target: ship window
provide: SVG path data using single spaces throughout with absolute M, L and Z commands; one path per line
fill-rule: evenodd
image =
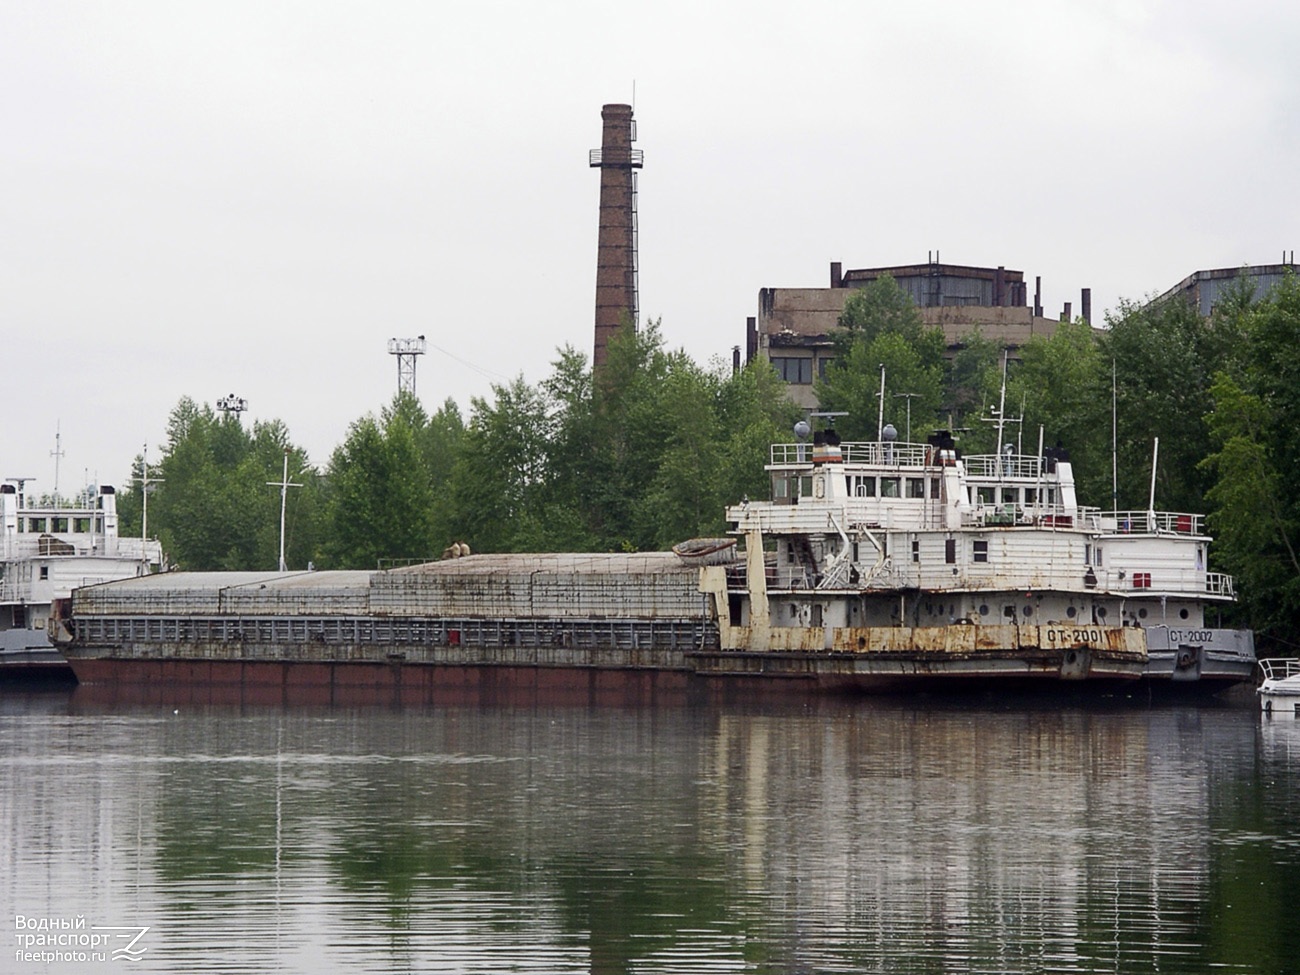
M 1085 545 L 1085 565 L 1092 565 L 1092 545 Z
M 945 540 L 945 562 L 948 564 L 954 564 L 956 561 L 956 539 L 950 538 Z
M 89 533 L 90 529 L 90 518 L 86 517 L 80 517 L 73 520 L 73 531 L 79 533 Z
M 772 480 L 772 495 L 774 500 L 787 499 L 790 495 L 790 486 L 789 479 L 783 475 L 775 475 Z
M 787 563 L 792 565 L 795 561 L 795 552 L 793 544 L 787 544 Z
M 1145 608 L 1140 608 L 1137 615 L 1141 619 L 1146 619 L 1149 611 Z
M 1073 619 L 1079 615 L 1079 611 L 1072 606 L 1070 606 L 1065 610 L 1065 615 Z
M 1108 614 L 1108 610 L 1104 607 L 1099 607 L 1097 610 L 1097 615 L 1099 619 L 1105 619 Z
M 11 612 L 12 628 L 19 629 L 26 628 L 27 623 L 26 610 L 25 606 L 13 606 Z
M 31 532 L 46 532 L 47 520 L 44 518 L 29 518 L 28 523 L 28 530 Z
M 882 477 L 880 480 L 880 493 L 881 497 L 890 498 L 896 498 L 900 496 L 900 479 L 897 477 Z
M 1027 505 L 1033 505 L 1036 500 L 1036 488 L 1025 488 L 1024 493 L 1024 503 Z
M 933 499 L 938 499 L 941 495 L 941 483 L 939 478 L 932 478 L 930 481 L 930 497 Z
M 989 608 L 987 604 L 981 604 L 978 611 L 980 616 L 987 616 L 989 612 Z
M 925 482 L 923 478 L 907 478 L 907 498 L 922 499 L 925 497 Z
M 994 488 L 990 487 L 980 487 L 976 490 L 979 504 L 986 504 L 990 505 L 994 503 Z
M 49 567 L 45 565 L 41 565 L 39 569 L 39 578 L 42 580 L 48 580 L 49 576 Z
M 874 497 L 876 494 L 876 480 L 875 476 L 853 475 L 850 478 L 850 486 L 851 494 L 855 497 Z
M 1185 620 L 1189 617 L 1189 613 L 1186 608 L 1182 608 L 1179 612 L 1180 618 Z
M 1098 545 L 1094 550 L 1095 564 L 1099 567 L 1103 565 L 1102 552 L 1102 548 Z
M 66 533 L 68 530 L 68 519 L 65 517 L 55 517 L 51 519 L 51 531 L 57 533 Z
M 799 487 L 799 497 L 808 497 L 812 495 L 812 479 L 811 475 L 803 476 L 798 479 Z
M 1016 488 L 1003 487 L 1001 491 L 1002 504 L 1017 504 L 1019 500 L 1019 490 Z
M 1033 615 L 1033 606 L 1026 604 L 1022 609 L 1022 613 L 1025 617 L 1029 617 Z
M 977 563 L 986 563 L 989 561 L 988 554 L 988 544 L 987 540 L 977 540 L 973 542 L 973 554 L 972 552 L 973 561 Z
M 912 562 L 919 562 L 919 540 L 913 539 L 911 544 Z
M 1004 618 L 1014 619 L 1016 615 L 1015 607 L 1012 605 L 1005 605 L 1003 611 Z

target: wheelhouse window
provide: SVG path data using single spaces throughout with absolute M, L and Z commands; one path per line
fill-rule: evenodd
M 994 505 L 994 488 L 990 486 L 977 487 L 977 500 L 980 505 Z
M 907 478 L 907 497 L 914 499 L 924 499 L 925 495 L 925 482 L 923 478 Z
M 987 540 L 977 540 L 973 542 L 972 557 L 973 562 L 980 563 L 986 563 L 989 561 L 988 552 L 988 544 Z
M 880 480 L 880 496 L 886 498 L 898 498 L 900 495 L 900 478 L 896 477 L 882 477 Z
M 849 494 L 854 497 L 876 497 L 876 480 L 875 476 L 857 475 L 849 475 Z

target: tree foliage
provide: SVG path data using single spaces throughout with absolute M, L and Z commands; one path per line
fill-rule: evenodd
M 149 466 L 148 507 L 149 533 L 158 537 L 170 562 L 184 568 L 199 570 L 277 568 L 279 559 L 280 491 L 267 482 L 280 482 L 287 452 L 291 479 L 304 486 L 288 490 L 285 500 L 286 560 L 301 569 L 314 557 L 318 534 L 319 480 L 303 451 L 290 443 L 288 431 L 280 421 L 256 422 L 250 432 L 235 413 L 216 414 L 208 404 L 200 405 L 187 397 L 180 401 L 169 416 L 166 444 L 156 465 Z M 130 534 L 141 529 L 145 500 L 141 492 L 142 458 L 137 457 L 133 469 L 134 487 L 122 495 L 123 531 Z
M 1232 355 L 1226 356 L 1210 390 L 1212 408 L 1206 416 L 1210 448 L 1198 472 L 1209 481 L 1210 524 L 1217 534 L 1216 555 L 1219 565 L 1236 577 L 1247 621 L 1259 632 L 1261 643 L 1292 654 L 1300 650 L 1300 530 L 1300 499 L 1294 487 L 1300 474 L 1300 365 L 1294 351 L 1300 343 L 1300 284 L 1291 275 L 1258 303 L 1236 302 L 1222 313 L 1224 328 L 1233 328 L 1240 342 Z

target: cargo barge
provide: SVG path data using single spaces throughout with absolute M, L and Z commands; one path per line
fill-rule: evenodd
M 1206 610 L 1233 600 L 1232 578 L 1206 570 L 1208 543 L 1199 515 L 1145 511 L 1102 512 L 1076 503 L 1071 463 L 1063 451 L 963 457 L 942 433 L 923 444 L 900 443 L 887 426 L 875 443 L 841 444 L 830 430 L 807 442 L 773 445 L 769 462 L 772 498 L 728 508 L 732 537 L 680 546 L 673 552 L 633 554 L 474 555 L 373 572 L 172 573 L 77 589 L 59 635 L 64 654 L 83 683 L 160 681 L 290 687 L 423 687 L 490 682 L 581 686 L 593 682 L 644 688 L 726 683 L 782 689 L 881 691 L 978 685 L 1130 687 L 1137 681 L 1214 690 L 1250 677 L 1255 661 L 1251 632 L 1209 626 Z

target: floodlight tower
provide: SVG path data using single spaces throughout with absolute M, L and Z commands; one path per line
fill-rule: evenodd
M 408 392 L 415 396 L 416 388 L 416 362 L 418 356 L 425 354 L 427 345 L 424 334 L 414 338 L 391 338 L 388 342 L 388 353 L 397 357 L 398 371 L 398 393 Z
M 227 396 L 219 398 L 216 403 L 218 409 L 227 414 L 233 413 L 237 415 L 248 409 L 248 401 L 232 393 Z

